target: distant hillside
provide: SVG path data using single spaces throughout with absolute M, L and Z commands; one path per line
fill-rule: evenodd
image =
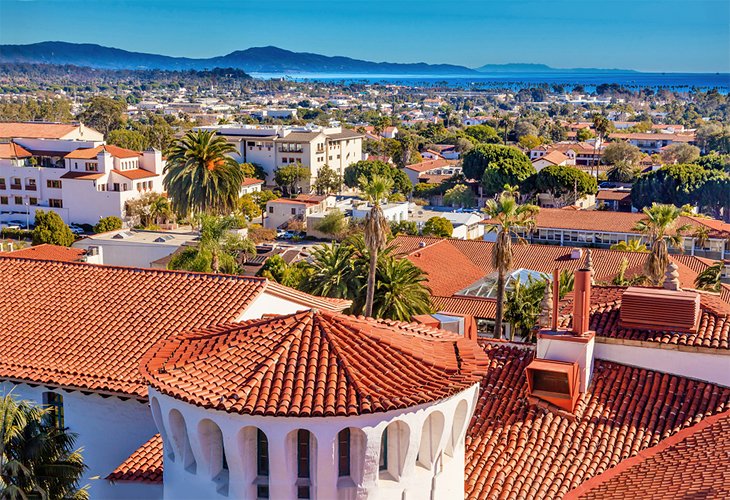
M 227 55 L 205 59 L 184 58 L 134 52 L 92 44 L 79 44 L 63 42 L 42 42 L 28 45 L 0 45 L 0 63 L 15 63 L 66 64 L 105 69 L 126 69 L 203 70 L 218 67 L 241 69 L 247 72 L 296 73 L 392 74 L 435 75 L 477 75 L 477 71 L 461 66 L 444 64 L 372 62 L 337 56 L 333 57 L 309 53 L 298 53 L 274 47 L 256 47 L 234 52 Z
M 623 73 L 638 73 L 634 70 L 616 69 L 577 68 L 554 68 L 544 64 L 524 63 L 508 63 L 506 64 L 487 64 L 475 69 L 481 73 L 552 73 L 556 72 L 565 73 L 583 73 L 587 72 L 596 73 L 616 72 Z

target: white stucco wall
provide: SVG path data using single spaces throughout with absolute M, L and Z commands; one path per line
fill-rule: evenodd
M 159 488 L 151 485 L 119 483 L 113 486 L 104 478 L 144 443 L 157 432 L 148 404 L 132 399 L 124 401 L 115 397 L 104 398 L 97 394 L 85 395 L 77 391 L 68 392 L 58 389 L 51 389 L 63 396 L 64 422 L 70 431 L 78 434 L 76 446 L 83 449 L 82 453 L 85 463 L 89 468 L 81 484 L 89 484 L 91 499 L 157 498 L 159 494 Z M 14 397 L 31 401 L 40 404 L 44 403 L 42 393 L 52 390 L 41 386 L 32 387 L 26 384 L 14 384 L 3 381 L 0 385 L 0 392 L 4 394 L 11 390 Z
M 264 292 L 254 299 L 254 300 L 237 321 L 241 321 L 260 318 L 265 314 L 276 314 L 283 315 L 292 314 L 301 311 L 310 309 L 311 306 L 300 304 L 288 299 L 282 298 L 271 294 L 271 293 Z
M 246 416 L 205 409 L 179 401 L 150 389 L 151 406 L 160 408 L 155 412 L 165 444 L 165 472 L 164 499 L 218 498 L 255 498 L 257 481 L 268 481 L 271 499 L 296 499 L 297 470 L 293 437 L 299 428 L 311 432 L 310 475 L 311 497 L 323 499 L 345 498 L 410 499 L 455 499 L 464 497 L 464 436 L 473 412 L 479 389 L 476 385 L 444 400 L 403 410 L 348 417 L 302 418 Z M 351 473 L 349 477 L 338 477 L 337 454 L 337 434 L 346 427 L 351 429 L 351 454 Z M 255 428 L 261 430 L 268 436 L 269 478 L 256 478 Z M 389 425 L 388 450 L 388 471 L 378 470 L 382 433 Z M 221 469 L 221 438 L 228 465 L 228 471 Z M 217 429 L 213 434 L 220 437 L 211 440 L 210 427 Z

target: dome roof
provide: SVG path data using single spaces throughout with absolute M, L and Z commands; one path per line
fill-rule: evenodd
M 401 409 L 442 399 L 465 389 L 478 382 L 486 371 L 488 360 L 476 342 L 448 332 L 415 324 L 359 318 L 331 312 L 310 310 L 294 314 L 240 323 L 233 323 L 181 334 L 159 342 L 147 353 L 141 363 L 141 370 L 152 387 L 169 396 L 198 406 L 239 414 L 298 417 L 347 416 Z

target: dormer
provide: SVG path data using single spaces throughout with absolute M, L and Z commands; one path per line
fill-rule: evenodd
M 526 373 L 529 391 L 532 396 L 544 400 L 569 412 L 573 411 L 580 393 L 579 389 L 580 379 L 580 368 L 577 362 L 564 362 L 551 360 L 535 359 L 526 367 Z

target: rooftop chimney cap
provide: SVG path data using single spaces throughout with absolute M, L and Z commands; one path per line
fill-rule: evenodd
M 663 284 L 664 289 L 677 291 L 681 291 L 681 286 L 679 278 L 678 266 L 674 262 L 670 261 L 667 266 L 664 283 Z
M 576 247 L 571 249 L 570 258 L 574 260 L 581 259 L 582 255 L 583 252 L 581 248 Z

